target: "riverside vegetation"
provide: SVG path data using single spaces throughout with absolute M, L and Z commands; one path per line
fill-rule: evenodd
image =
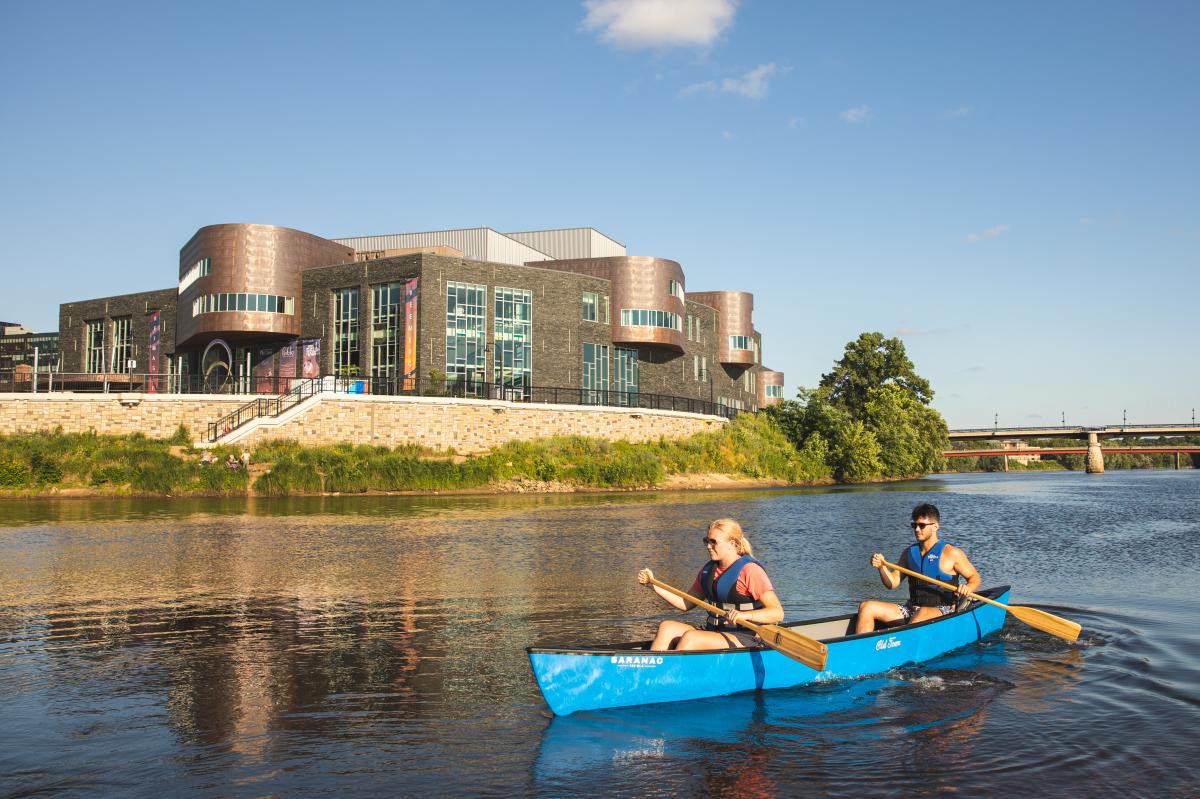
M 139 436 L 45 433 L 0 437 L 0 489 L 10 494 L 61 493 L 235 494 L 250 491 L 266 495 L 387 491 L 521 488 L 530 483 L 564 488 L 640 488 L 658 486 L 671 476 L 718 474 L 795 484 L 867 481 L 916 477 L 936 470 L 946 443 L 946 423 L 928 404 L 934 394 L 927 381 L 917 376 L 900 340 L 866 332 L 847 346 L 844 355 L 815 390 L 800 389 L 798 400 L 784 402 L 761 414 L 741 414 L 728 425 L 684 439 L 635 443 L 576 437 L 564 437 L 507 443 L 487 453 L 468 457 L 411 446 L 395 448 L 346 444 L 306 448 L 287 440 L 266 441 L 253 448 L 251 472 L 224 467 L 225 458 L 240 455 L 240 446 L 214 448 L 215 463 L 202 465 L 182 426 L 171 440 L 159 441 Z
M 183 427 L 170 440 L 55 432 L 0 437 L 0 489 L 10 494 L 62 493 L 64 489 L 85 493 L 198 495 L 252 492 L 268 495 L 497 488 L 533 482 L 571 488 L 634 488 L 658 486 L 668 475 L 717 473 L 794 483 L 826 481 L 829 473 L 821 463 L 806 461 L 768 417 L 745 414 L 721 428 L 684 439 L 634 443 L 577 437 L 551 438 L 525 442 L 511 442 L 482 455 L 467 457 L 410 446 L 397 448 L 345 444 L 307 448 L 288 440 L 269 440 L 253 448 L 251 472 L 225 467 L 225 458 L 240 455 L 240 447 L 215 447 L 213 464 L 202 465 Z

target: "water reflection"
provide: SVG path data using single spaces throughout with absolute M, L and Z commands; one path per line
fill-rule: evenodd
M 1040 795 L 1064 794 L 1083 779 L 1097 794 L 1138 793 L 1131 774 L 1170 791 L 1196 781 L 1187 731 L 1200 721 L 1200 675 L 1195 664 L 1197 603 L 1185 588 L 1200 551 L 1199 481 L 1133 476 L 1115 488 L 1065 475 L 1043 480 L 969 476 L 876 490 L 485 497 L 334 497 L 281 500 L 43 501 L 6 505 L 0 544 L 0 793 L 280 795 L 790 795 L 800 792 L 855 796 L 1021 788 Z M 908 509 L 927 491 L 937 491 L 950 539 L 966 547 L 988 583 L 1013 582 L 1014 601 L 1040 604 L 1085 624 L 1081 641 L 1070 645 L 1012 622 L 994 638 L 928 664 L 859 681 L 548 719 L 522 652 L 527 645 L 598 644 L 648 637 L 662 610 L 632 578 L 646 564 L 673 582 L 691 582 L 702 556 L 697 540 L 709 520 L 728 514 L 741 520 L 772 573 L 790 618 L 840 612 L 865 596 L 882 596 L 877 578 L 864 565 L 870 552 L 904 544 Z M 1140 518 L 1154 546 L 1130 547 L 1130 521 Z M 1047 550 L 1060 565 L 1046 568 Z

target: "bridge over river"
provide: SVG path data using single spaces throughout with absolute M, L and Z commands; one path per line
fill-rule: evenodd
M 1027 438 L 1047 439 L 1052 438 L 1087 439 L 1087 448 L 1034 448 L 963 450 L 948 451 L 943 454 L 947 457 L 997 456 L 1040 454 L 1086 453 L 1086 471 L 1090 473 L 1102 473 L 1104 469 L 1103 453 L 1107 452 L 1118 453 L 1176 453 L 1176 468 L 1178 468 L 1178 455 L 1200 453 L 1200 448 L 1192 446 L 1171 447 L 1167 446 L 1143 447 L 1102 448 L 1101 439 L 1119 437 L 1162 437 L 1195 435 L 1200 434 L 1200 426 L 1194 422 L 1181 424 L 1113 425 L 1095 427 L 1081 426 L 1024 427 L 1002 428 L 997 427 L 953 430 L 949 431 L 950 441 L 1004 441 Z

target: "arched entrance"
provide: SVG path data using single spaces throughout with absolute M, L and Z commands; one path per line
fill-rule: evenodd
M 227 343 L 220 339 L 214 339 L 205 349 L 201 359 L 201 369 L 205 390 L 211 393 L 220 393 L 228 390 L 232 375 L 233 354 L 231 349 Z

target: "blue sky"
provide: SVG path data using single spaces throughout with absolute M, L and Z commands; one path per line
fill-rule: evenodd
M 7 1 L 0 6 L 0 219 L 1 319 L 54 330 L 59 302 L 173 286 L 180 246 L 202 225 L 225 222 L 276 223 L 331 237 L 475 226 L 507 230 L 594 226 L 639 253 L 681 261 L 689 290 L 744 289 L 754 293 L 766 364 L 787 373 L 788 392 L 817 382 L 860 331 L 900 336 L 951 426 L 1080 423 L 1182 421 L 1199 405 L 1200 102 L 1199 5 L 1193 2 L 769 2 L 762 0 L 596 0 L 592 2 L 88 3 Z

